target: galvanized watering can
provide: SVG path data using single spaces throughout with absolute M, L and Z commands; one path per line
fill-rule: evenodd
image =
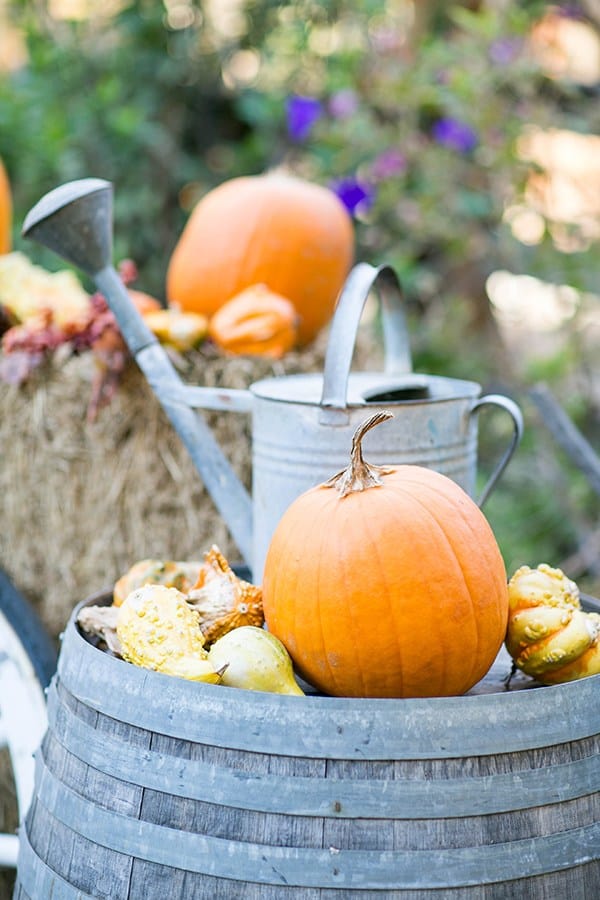
M 512 418 L 512 437 L 477 502 L 484 504 L 520 442 L 524 423 L 518 406 L 507 397 L 495 394 L 482 396 L 479 383 L 413 372 L 399 281 L 391 268 L 360 263 L 352 270 L 338 300 L 331 326 L 323 374 L 305 374 L 261 379 L 245 390 L 184 385 L 164 350 L 136 310 L 112 263 L 112 185 L 100 179 L 83 179 L 60 186 L 43 197 L 26 216 L 22 234 L 33 237 L 91 276 L 115 315 L 128 346 L 192 458 L 209 494 L 227 525 L 256 583 L 261 581 L 266 553 L 274 528 L 288 505 L 303 491 L 323 481 L 347 464 L 353 432 L 369 413 L 388 408 L 396 414 L 385 426 L 368 433 L 364 443 L 366 457 L 376 464 L 417 463 L 447 474 L 473 496 L 477 469 L 478 412 L 485 405 L 500 407 Z M 252 498 L 238 479 L 198 409 L 244 412 L 252 414 Z M 385 372 L 350 372 L 356 335 L 366 300 L 374 287 L 381 298 L 385 356 Z

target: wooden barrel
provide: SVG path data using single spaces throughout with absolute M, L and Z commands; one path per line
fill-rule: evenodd
M 73 900 L 91 897 L 130 900 L 245 898 L 276 900 L 291 898 L 401 898 L 405 900 L 484 900 L 502 898 L 590 900 L 600 897 L 599 733 L 600 729 L 600 675 L 560 686 L 509 691 L 500 689 L 454 698 L 383 700 L 282 696 L 193 683 L 136 668 L 90 645 L 76 629 L 75 612 L 65 632 L 58 670 L 48 694 L 49 728 L 37 756 L 35 795 L 22 832 L 14 898 Z

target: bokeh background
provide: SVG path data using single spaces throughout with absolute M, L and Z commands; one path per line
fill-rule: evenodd
M 600 593 L 600 253 L 600 0 L 558 4 L 496 0 L 456 3 L 443 0 L 87 0 L 0 0 L 0 154 L 11 180 L 14 206 L 13 245 L 43 266 L 58 268 L 57 258 L 20 238 L 20 226 L 27 211 L 45 192 L 66 181 L 91 176 L 109 179 L 115 187 L 115 259 L 133 258 L 139 270 L 138 287 L 162 299 L 168 259 L 196 201 L 225 179 L 282 167 L 335 190 L 354 217 L 358 260 L 394 265 L 404 287 L 416 371 L 479 380 L 484 390 L 504 393 L 519 401 L 525 415 L 525 439 L 486 508 L 509 570 L 543 561 L 561 567 L 589 593 Z M 495 462 L 508 425 L 499 416 L 481 426 L 481 479 Z M 57 496 L 57 524 L 77 536 L 76 511 L 67 515 Z M 0 895 L 9 898 L 12 873 L 1 873 Z M 2 530 L 12 529 L 3 488 Z M 559 430 L 561 410 L 576 431 Z M 0 784 L 0 797 L 11 793 L 10 785 Z
M 295 0 L 291 3 L 250 0 L 1 0 L 0 5 L 0 151 L 14 188 L 14 246 L 52 269 L 58 260 L 19 237 L 23 216 L 42 194 L 64 181 L 91 175 L 108 179 L 115 185 L 115 257 L 135 260 L 141 288 L 162 299 L 168 258 L 197 199 L 227 178 L 280 166 L 335 189 L 354 217 L 358 259 L 394 265 L 404 285 L 416 370 L 476 380 L 519 401 L 526 417 L 526 438 L 486 508 L 510 570 L 524 562 L 562 565 L 591 592 L 600 582 L 600 524 L 597 480 L 560 444 L 535 399 L 538 387 L 548 390 L 590 446 L 592 470 L 600 434 L 600 254 L 600 3 L 434 2 L 430 0 Z M 494 420 L 482 428 L 482 470 L 492 465 L 506 427 Z

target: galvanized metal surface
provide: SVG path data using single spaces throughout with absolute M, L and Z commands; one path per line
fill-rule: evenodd
M 266 552 L 274 530 L 286 507 L 303 491 L 327 479 L 346 464 L 354 430 L 367 414 L 390 407 L 396 416 L 394 422 L 372 432 L 365 446 L 374 463 L 414 463 L 429 466 L 455 479 L 472 495 L 477 471 L 477 412 L 484 406 L 497 406 L 508 412 L 513 424 L 512 436 L 478 502 L 486 501 L 519 443 L 523 427 L 521 412 L 511 399 L 496 395 L 481 397 L 480 385 L 453 379 L 414 374 L 399 282 L 393 268 L 360 263 L 352 270 L 341 293 L 332 320 L 323 376 L 308 378 L 286 377 L 255 383 L 248 393 L 183 385 L 167 355 L 138 314 L 111 263 L 112 243 L 112 186 L 96 178 L 64 185 L 42 198 L 25 219 L 24 233 L 48 246 L 91 275 L 113 311 L 127 343 L 192 458 L 197 469 L 257 582 L 261 582 Z M 199 407 L 253 412 L 253 484 L 251 500 L 201 416 L 191 411 Z M 384 373 L 350 374 L 357 331 L 366 301 L 374 288 L 381 298 L 385 353 Z
M 473 382 L 427 375 L 411 374 L 395 378 L 378 373 L 352 373 L 348 376 L 346 401 L 342 409 L 323 408 L 319 399 L 323 383 L 321 375 L 301 375 L 262 380 L 250 386 L 254 398 L 252 447 L 254 550 L 252 571 L 255 580 L 261 581 L 267 551 L 274 530 L 285 510 L 300 493 L 325 481 L 348 464 L 353 433 L 367 416 L 380 410 L 392 411 L 395 417 L 367 434 L 363 443 L 365 458 L 372 463 L 382 465 L 415 464 L 434 469 L 453 479 L 472 497 L 475 491 L 478 449 L 478 413 L 484 406 L 495 407 L 507 412 L 513 423 L 512 435 L 483 492 L 482 501 L 488 498 L 519 443 L 523 431 L 520 410 L 510 399 L 496 395 L 481 396 L 481 386 Z M 377 402 L 368 399 L 372 394 L 390 394 L 400 386 L 401 392 L 426 388 L 427 399 Z

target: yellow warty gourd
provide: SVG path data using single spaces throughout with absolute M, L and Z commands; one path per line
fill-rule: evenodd
M 543 684 L 556 684 L 600 673 L 600 615 L 582 611 L 578 586 L 559 569 L 541 563 L 534 569 L 524 565 L 515 572 L 509 582 L 509 616 L 506 640 L 506 646 L 517 668 Z
M 117 634 L 121 647 L 123 658 L 134 664 L 163 673 L 191 680 L 215 683 L 220 681 L 221 674 L 215 670 L 204 647 L 204 637 L 199 626 L 198 615 L 187 603 L 185 595 L 176 589 L 158 585 L 150 584 L 133 591 L 118 609 Z

